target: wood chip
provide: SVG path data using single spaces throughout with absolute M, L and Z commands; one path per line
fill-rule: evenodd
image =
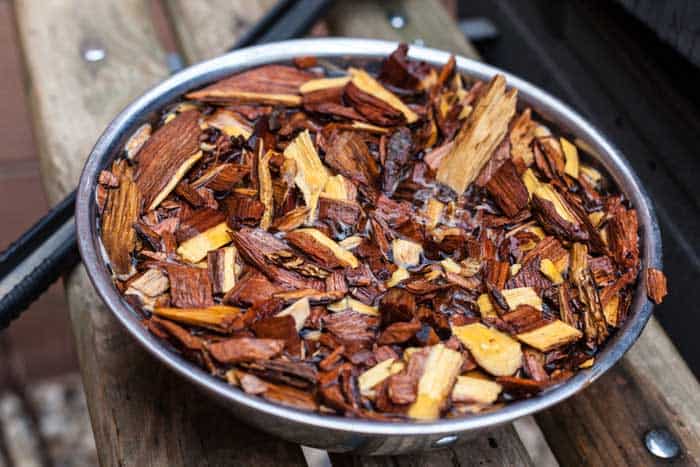
M 517 92 L 513 89 L 507 92 L 505 79 L 501 74 L 493 78 L 488 87 L 477 101 L 474 110 L 467 119 L 455 140 L 455 145 L 449 153 L 445 156 L 437 170 L 437 180 L 451 188 L 459 194 L 463 193 L 466 189 L 475 179 L 507 132 L 508 125 L 515 112 L 515 107 Z
M 662 271 L 650 267 L 647 271 L 647 292 L 650 299 L 657 305 L 662 302 L 667 293 L 666 277 Z

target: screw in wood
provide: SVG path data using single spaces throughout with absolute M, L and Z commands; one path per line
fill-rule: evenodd
M 676 458 L 680 453 L 681 450 L 679 442 L 669 430 L 663 428 L 659 428 L 647 432 L 644 437 L 644 442 L 647 449 L 651 454 L 659 458 L 666 459 Z
M 405 15 L 399 12 L 393 11 L 388 13 L 387 19 L 391 27 L 395 29 L 402 29 L 406 26 L 407 22 Z
M 106 50 L 101 43 L 94 41 L 84 41 L 81 45 L 80 49 L 83 59 L 88 62 L 98 62 L 104 60 L 106 57 Z

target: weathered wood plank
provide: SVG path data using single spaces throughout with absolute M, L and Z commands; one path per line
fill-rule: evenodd
M 131 466 L 160 465 L 174 466 L 243 464 L 256 465 L 304 465 L 304 459 L 298 446 L 271 438 L 242 424 L 150 357 L 128 336 L 96 296 L 81 266 L 67 279 L 68 297 L 83 379 L 101 464 Z M 44 2 L 36 0 L 16 2 L 17 18 L 29 78 L 35 126 L 40 144 L 43 176 L 50 200 L 54 203 L 75 186 L 85 157 L 104 126 L 128 102 L 167 74 L 164 57 L 149 19 L 149 6 L 147 0 L 109 1 L 69 0 L 61 2 Z M 104 60 L 89 63 L 83 60 L 81 51 L 89 47 L 102 48 L 107 53 Z
M 473 58 L 478 58 L 478 54 L 471 44 L 467 42 L 453 20 L 439 3 L 433 0 L 410 0 L 379 2 L 362 0 L 350 2 L 338 2 L 329 16 L 327 21 L 332 35 L 389 39 L 411 43 L 418 39 L 422 40 L 426 45 L 439 48 Z M 446 449 L 417 455 L 386 457 L 365 457 L 345 455 L 332 455 L 333 465 L 362 466 L 377 466 L 400 465 L 412 466 L 429 465 L 530 465 L 531 461 L 521 441 L 512 426 L 506 426 L 476 440 Z M 406 22 L 402 29 L 391 28 L 387 18 L 392 14 L 402 14 Z
M 535 417 L 548 440 L 551 448 L 561 465 L 611 466 L 616 465 L 650 465 L 660 461 L 646 450 L 643 441 L 644 434 L 651 429 L 667 428 L 682 445 L 683 455 L 675 461 L 680 465 L 699 465 L 700 459 L 700 386 L 657 321 L 652 318 L 639 340 L 618 365 L 583 392 Z
M 375 38 L 403 41 L 409 43 L 422 43 L 427 46 L 452 51 L 471 58 L 478 58 L 478 52 L 466 39 L 445 9 L 435 0 L 390 0 L 379 2 L 368 0 L 338 1 L 328 18 L 331 34 L 339 36 Z M 388 18 L 393 15 L 401 15 L 404 19 L 403 27 L 395 28 L 390 25 Z
M 693 62 L 696 66 L 700 65 L 700 49 L 698 42 L 700 36 L 697 26 L 697 21 L 700 14 L 700 3 L 693 0 L 678 0 L 670 2 L 662 2 L 651 0 L 617 0 L 631 13 L 653 30 L 660 37 Z
M 213 0 L 200 1 L 176 0 L 171 0 L 165 3 L 177 35 L 179 44 L 187 60 L 192 63 L 208 59 L 222 54 L 232 47 L 240 35 L 251 26 L 271 7 L 275 4 L 277 0 L 251 0 L 247 1 Z
M 496 466 L 528 466 L 533 465 L 528 454 L 517 436 L 514 437 L 512 427 L 500 429 L 473 440 L 456 446 L 430 452 L 396 456 L 355 456 L 335 454 L 331 454 L 331 459 L 334 467 L 396 467 L 400 466 L 413 467 L 450 466 L 456 467 L 479 466 L 489 465 Z

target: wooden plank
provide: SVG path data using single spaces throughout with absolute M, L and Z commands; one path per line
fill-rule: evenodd
M 436 0 L 411 0 L 376 2 L 367 0 L 348 2 L 338 2 L 327 19 L 331 35 L 388 39 L 412 43 L 417 39 L 422 40 L 426 45 L 443 49 L 472 58 L 479 58 L 477 52 L 458 29 L 454 21 Z M 407 456 L 381 457 L 366 457 L 346 455 L 331 455 L 334 465 L 372 466 L 401 465 L 531 465 L 531 460 L 513 427 L 509 425 L 494 431 L 471 442 L 439 451 Z M 400 14 L 406 19 L 405 27 L 397 29 L 391 27 L 387 19 L 393 14 Z
M 84 384 L 101 464 L 129 466 L 161 465 L 174 466 L 243 464 L 260 465 L 304 465 L 304 459 L 298 446 L 271 438 L 242 424 L 149 356 L 128 336 L 96 296 L 81 266 L 67 278 L 68 299 Z M 85 156 L 108 121 L 128 102 L 167 74 L 164 56 L 149 20 L 149 2 L 145 0 L 111 1 L 70 0 L 49 2 L 27 0 L 16 3 L 18 25 L 29 77 L 35 127 L 40 143 L 43 177 L 51 202 L 55 203 L 75 185 Z M 83 60 L 80 49 L 101 48 L 107 53 L 104 60 L 89 63 Z
M 466 39 L 446 10 L 435 0 L 389 0 L 378 2 L 367 0 L 358 0 L 350 2 L 338 2 L 327 19 L 332 35 L 341 36 L 376 38 L 401 41 L 409 43 L 422 43 L 427 46 L 455 52 L 467 57 L 478 58 L 478 52 Z M 390 25 L 388 19 L 394 15 L 400 15 L 404 20 L 403 28 L 395 28 Z
M 456 446 L 429 452 L 397 456 L 355 456 L 340 454 L 331 454 L 331 459 L 334 467 L 418 467 L 449 466 L 458 467 L 491 465 L 496 466 L 529 466 L 534 465 L 522 444 L 514 433 L 511 426 L 507 428 L 499 429 L 468 442 Z
M 177 35 L 178 40 L 184 55 L 189 62 L 194 63 L 220 55 L 232 47 L 242 32 L 246 30 L 251 26 L 271 7 L 275 4 L 277 0 L 240 0 L 236 1 L 226 0 L 207 0 L 203 1 L 171 0 L 165 3 Z
M 700 3 L 694 0 L 676 0 L 672 2 L 661 2 L 653 0 L 617 0 L 631 13 L 653 30 L 656 34 L 693 62 L 696 66 L 700 66 L 700 49 L 697 45 L 700 35 L 697 27 L 697 23 L 700 13 Z
M 659 461 L 647 451 L 643 443 L 644 434 L 652 429 L 664 428 L 670 431 L 681 444 L 683 455 L 675 461 L 684 465 L 699 465 L 700 459 L 700 386 L 657 321 L 652 319 L 637 343 L 617 366 L 580 394 L 535 417 L 548 440 L 551 448 L 561 465 L 611 466 L 616 465 L 649 465 Z

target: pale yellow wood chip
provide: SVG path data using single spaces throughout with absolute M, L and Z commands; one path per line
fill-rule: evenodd
M 423 252 L 423 247 L 419 244 L 411 241 L 400 239 L 395 239 L 392 243 L 392 250 L 393 260 L 396 265 L 402 267 L 409 267 L 418 265 L 420 262 L 420 258 Z
M 350 310 L 360 313 L 372 316 L 379 316 L 379 312 L 378 307 L 367 305 L 351 297 L 346 297 L 341 300 L 328 305 L 326 310 L 333 312 L 340 312 Z
M 177 250 L 178 255 L 184 260 L 190 263 L 197 263 L 203 260 L 206 256 L 208 252 L 221 247 L 231 242 L 231 237 L 229 227 L 223 222 L 181 243 Z
M 479 366 L 494 376 L 510 376 L 522 365 L 522 353 L 520 343 L 504 333 L 479 323 L 474 323 L 469 325 L 452 327 L 453 334 L 466 346 Z
M 296 174 L 294 178 L 295 183 L 302 193 L 304 198 L 305 203 L 309 210 L 308 224 L 312 224 L 316 218 L 318 201 L 320 195 L 327 182 L 329 175 L 328 171 L 320 159 L 307 129 L 298 135 L 284 150 L 284 157 L 294 160 L 296 167 Z
M 305 82 L 299 87 L 299 91 L 301 94 L 305 94 L 316 91 L 326 89 L 341 87 L 345 86 L 349 82 L 351 78 L 350 76 L 341 76 L 343 77 L 325 78 L 313 79 Z
M 498 75 L 490 81 L 487 89 L 477 101 L 474 109 L 464 123 L 455 140 L 455 144 L 439 165 L 436 177 L 439 182 L 450 187 L 458 194 L 462 194 L 477 177 L 492 155 L 495 149 L 507 133 L 509 123 L 515 113 L 517 94 L 515 88 L 507 91 L 505 79 L 502 75 Z
M 407 413 L 409 417 L 421 420 L 430 420 L 439 418 L 441 409 L 450 393 L 461 368 L 463 361 L 461 353 L 448 348 L 442 344 L 438 344 L 432 347 L 425 364 L 425 370 L 419 381 L 416 401 L 410 406 Z
M 470 402 L 484 404 L 490 404 L 496 401 L 502 389 L 501 385 L 493 381 L 486 379 L 467 376 L 459 376 L 452 392 L 452 400 L 455 402 Z
M 390 358 L 381 362 L 367 370 L 358 377 L 358 385 L 361 392 L 364 395 L 375 386 L 391 376 L 391 375 L 396 374 L 403 370 L 404 366 L 404 363 L 393 358 Z
M 571 143 L 566 139 L 562 137 L 560 140 L 561 145 L 565 158 L 565 163 L 564 172 L 568 175 L 578 180 L 579 172 L 579 158 L 578 151 L 575 145 Z
M 547 352 L 553 349 L 570 343 L 582 338 L 583 334 L 577 329 L 567 324 L 560 320 L 556 320 L 552 322 L 534 330 L 515 335 L 519 340 L 543 352 Z
M 284 316 L 291 315 L 294 319 L 297 332 L 303 328 L 305 323 L 311 312 L 310 309 L 309 297 L 305 297 L 300 299 L 277 314 L 277 316 Z

